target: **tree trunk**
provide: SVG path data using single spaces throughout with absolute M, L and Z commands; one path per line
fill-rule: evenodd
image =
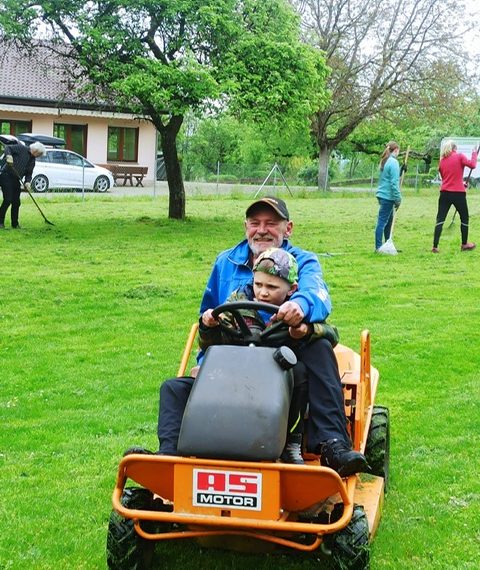
M 321 191 L 327 191 L 329 187 L 328 174 L 328 167 L 330 154 L 330 150 L 327 146 L 319 145 L 318 175 L 318 189 Z
M 185 192 L 182 174 L 176 146 L 176 141 L 177 135 L 183 121 L 183 116 L 172 116 L 166 125 L 156 125 L 160 134 L 169 191 L 169 218 L 182 220 L 185 219 Z

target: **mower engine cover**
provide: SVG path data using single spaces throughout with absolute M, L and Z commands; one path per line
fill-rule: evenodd
M 183 418 L 178 445 L 178 455 L 251 461 L 275 461 L 280 457 L 286 440 L 289 409 L 293 386 L 293 372 L 284 368 L 276 359 L 277 349 L 268 347 L 217 345 L 208 348 L 190 394 Z

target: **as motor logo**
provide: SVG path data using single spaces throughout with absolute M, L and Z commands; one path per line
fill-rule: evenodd
M 261 510 L 262 474 L 253 472 L 224 471 L 204 469 L 193 469 L 193 506 L 213 506 L 254 510 Z

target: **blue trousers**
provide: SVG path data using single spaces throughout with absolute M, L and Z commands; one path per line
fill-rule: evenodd
M 375 231 L 375 248 L 376 250 L 382 246 L 382 237 L 384 237 L 385 241 L 389 239 L 392 225 L 395 202 L 394 201 L 381 198 L 378 198 L 379 205 L 379 209 L 377 223 Z

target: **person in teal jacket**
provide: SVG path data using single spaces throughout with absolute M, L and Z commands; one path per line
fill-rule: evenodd
M 379 205 L 379 209 L 377 223 L 375 231 L 375 252 L 382 246 L 382 238 L 389 240 L 392 226 L 394 210 L 400 206 L 402 198 L 400 191 L 400 167 L 397 159 L 400 149 L 398 144 L 394 141 L 387 142 L 387 144 L 380 161 L 380 178 L 376 195 Z

